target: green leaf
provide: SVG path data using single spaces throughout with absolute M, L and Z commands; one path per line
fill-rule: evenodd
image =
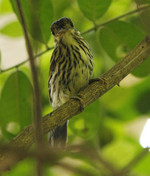
M 1 0 L 0 3 L 0 13 L 7 13 L 12 11 L 12 8 L 10 3 L 9 0 Z
M 138 175 L 145 176 L 149 176 L 150 170 L 149 164 L 150 162 L 150 155 L 148 152 L 146 156 L 145 154 L 145 157 L 142 158 L 133 169 L 133 170 L 135 173 L 136 174 L 137 172 Z
M 148 77 L 143 80 L 140 81 L 140 78 L 137 83 L 134 80 L 129 83 L 128 87 L 124 87 L 122 84 L 120 88 L 116 87 L 115 87 L 104 96 L 101 97 L 101 104 L 105 107 L 105 111 L 107 111 L 107 115 L 112 119 L 114 119 L 117 121 L 130 121 L 137 118 L 142 117 L 142 116 L 147 114 L 147 116 L 149 116 L 148 114 L 150 111 L 149 105 L 150 103 L 150 96 L 149 98 L 150 90 L 150 86 L 149 81 L 150 83 L 150 77 Z M 112 100 L 114 100 L 113 102 L 112 104 Z
M 82 114 L 79 114 L 76 118 L 72 118 L 69 123 L 70 130 L 76 135 L 77 135 L 83 138 L 89 138 L 93 137 L 93 135 L 97 133 L 99 125 L 100 119 L 100 105 L 98 100 L 92 104 L 86 109 L 85 110 Z
M 138 67 L 132 72 L 132 74 L 138 77 L 144 77 L 150 74 L 150 58 L 149 56 L 147 60 L 146 60 Z
M 100 41 L 103 47 L 107 53 L 115 61 L 117 60 L 115 59 L 120 59 L 118 55 L 117 56 L 117 51 L 118 47 L 122 47 L 120 46 L 127 48 L 127 50 L 132 50 L 142 39 L 145 35 L 144 33 L 133 25 L 132 24 L 121 21 L 116 21 L 109 24 L 100 31 Z M 118 58 L 113 58 L 113 56 L 117 57 Z M 112 48 L 113 46 L 113 49 L 110 48 Z M 114 46 L 113 45 L 114 42 Z
M 67 9 L 72 10 L 70 7 L 71 4 L 72 6 L 72 2 L 69 0 L 65 0 L 57 1 L 57 2 L 56 4 L 56 0 L 52 0 L 54 10 L 55 16 L 56 20 L 57 19 L 61 18 L 63 14 L 66 9 L 69 10 Z
M 148 114 L 150 111 L 149 104 L 150 106 L 150 90 L 146 90 L 148 91 L 142 92 L 142 94 L 139 94 L 136 104 L 136 106 L 139 112 L 141 112 L 141 114 Z
M 145 36 L 144 32 L 140 30 L 140 29 L 129 23 L 128 23 L 121 21 L 116 21 L 109 24 L 100 31 L 100 41 L 102 46 L 106 52 L 111 58 L 113 60 L 116 62 L 120 60 L 122 58 L 134 48 Z M 149 59 L 134 71 L 133 74 L 136 76 L 145 76 L 150 73 L 150 68 L 149 70 L 150 64 L 150 59 Z
M 7 132 L 12 134 L 16 134 L 17 133 L 27 125 L 30 123 L 33 116 L 33 93 L 32 86 L 28 78 L 23 72 L 19 71 L 18 71 L 11 74 L 6 81 L 4 86 L 2 90 L 0 102 L 0 125 L 3 129 L 3 131 L 6 135 Z
M 141 149 L 140 145 L 138 143 L 131 141 L 130 141 L 126 139 L 120 139 L 122 140 L 117 140 L 111 143 L 104 148 L 103 149 L 102 151 L 103 155 L 107 161 L 108 161 L 113 164 L 114 164 L 114 160 L 115 162 L 115 166 L 121 168 L 126 166 L 136 155 L 139 149 Z
M 14 165 L 13 170 L 12 168 L 11 172 L 7 172 L 3 173 L 3 176 L 20 176 L 18 175 L 25 176 L 34 175 L 34 161 L 30 159 L 23 159 L 25 160 L 21 160 L 18 164 Z
M 23 12 L 23 13 L 27 27 L 28 30 L 33 38 L 41 42 L 46 44 L 48 41 L 51 33 L 50 30 L 50 26 L 53 20 L 53 11 L 52 2 L 49 0 L 35 0 L 37 1 L 31 0 L 20 0 L 21 5 Z M 14 0 L 10 0 L 10 1 L 15 12 L 19 20 L 20 20 L 20 16 L 18 12 L 18 10 L 16 4 Z
M 78 0 L 78 3 L 81 10 L 86 17 L 90 20 L 95 21 L 104 15 L 104 14 L 107 10 L 111 3 L 111 0 L 104 0 L 106 1 L 102 0 Z
M 22 36 L 22 29 L 19 23 L 17 22 L 19 21 L 14 21 L 6 25 L 0 29 L 0 33 L 1 33 L 5 35 L 12 37 L 18 37 Z
M 150 31 L 150 19 L 149 21 L 150 17 L 150 10 L 148 7 L 148 9 L 143 11 L 143 12 L 140 13 L 140 18 L 142 22 L 143 26 L 144 30 L 145 28 L 146 33 L 149 33 Z
M 137 110 L 135 109 L 133 100 L 136 93 L 138 92 L 135 92 L 136 88 L 134 86 L 134 90 L 133 92 L 131 88 L 127 88 L 119 87 L 121 88 L 115 87 L 113 89 L 106 94 L 104 95 L 106 96 L 101 97 L 101 102 L 105 108 L 105 109 L 107 112 L 108 117 L 109 117 L 116 120 L 121 121 L 128 121 L 134 119 L 132 118 L 137 118 L 138 114 Z M 114 100 L 113 102 L 112 104 L 112 100 Z
M 120 41 L 117 39 L 116 34 L 112 33 L 114 32 L 108 28 L 103 28 L 100 32 L 100 39 L 102 46 L 107 53 L 111 58 L 112 59 L 116 62 L 119 60 L 121 59 L 119 57 L 118 59 L 117 53 L 116 51 L 120 44 Z

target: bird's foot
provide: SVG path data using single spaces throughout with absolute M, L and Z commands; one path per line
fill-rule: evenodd
M 71 99 L 78 100 L 80 103 L 80 111 L 82 112 L 84 110 L 85 106 L 85 104 L 82 98 L 82 96 L 83 95 L 79 94 L 76 96 L 72 96 Z
M 107 83 L 106 84 L 106 79 L 104 78 L 93 78 L 89 80 L 89 84 L 90 84 L 94 82 L 100 82 L 102 84 L 106 85 Z
M 120 83 L 118 83 L 117 86 L 120 87 Z
M 106 79 L 104 78 L 93 78 L 89 80 L 89 84 L 90 84 L 94 82 L 100 81 L 101 84 L 107 85 Z M 118 83 L 117 86 L 120 87 L 120 83 Z

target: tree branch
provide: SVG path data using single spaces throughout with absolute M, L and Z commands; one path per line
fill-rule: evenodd
M 96 81 L 92 83 L 87 87 L 79 93 L 79 94 L 84 102 L 85 107 L 86 107 L 104 94 L 116 85 L 125 77 L 144 61 L 145 61 L 150 54 L 150 35 L 147 35 L 145 39 L 138 44 L 129 54 L 115 65 L 107 72 L 102 75 L 99 81 Z M 66 122 L 66 120 L 67 120 L 80 113 L 80 102 L 77 100 L 71 99 L 56 110 L 49 114 L 48 114 L 41 119 L 41 123 L 43 131 L 43 134 L 45 134 Z M 33 131 L 33 126 L 29 125 L 16 137 L 11 141 L 10 141 L 9 145 L 13 147 L 20 147 L 24 149 L 28 149 L 35 141 L 35 139 Z M 3 168 L 1 167 L 7 158 L 4 153 L 0 153 L 0 170 L 1 172 Z
M 147 6 L 141 7 L 139 8 L 126 13 L 119 16 L 111 19 L 103 23 L 98 24 L 95 26 L 85 31 L 81 32 L 81 35 L 84 35 L 99 28 L 104 26 L 112 22 L 126 17 L 133 14 L 138 13 L 147 9 L 150 8 L 150 5 L 145 5 Z M 29 58 L 24 61 L 20 63 L 6 69 L 2 69 L 0 70 L 0 74 L 10 70 L 14 68 L 19 67 L 28 62 L 29 60 Z M 39 58 L 37 57 L 41 56 L 54 48 L 53 46 L 51 47 L 45 49 L 45 50 L 34 56 L 34 58 Z

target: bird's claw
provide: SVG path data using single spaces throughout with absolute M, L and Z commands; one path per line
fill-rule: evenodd
M 79 101 L 80 103 L 80 111 L 82 112 L 84 109 L 85 108 L 85 104 L 82 98 L 82 96 L 83 95 L 79 94 L 76 96 L 71 97 L 71 98 Z
M 97 81 L 105 85 L 107 84 L 106 81 L 106 79 L 104 78 L 94 78 L 89 80 L 89 84 L 94 83 L 92 82 L 97 82 Z

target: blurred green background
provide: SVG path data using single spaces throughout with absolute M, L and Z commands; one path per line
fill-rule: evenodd
M 94 57 L 95 64 L 93 77 L 98 77 L 109 69 L 135 47 L 150 31 L 150 9 L 129 14 L 125 13 L 141 8 L 150 4 L 149 0 L 142 1 L 120 0 L 46 0 L 39 0 L 35 1 L 31 0 L 21 0 L 22 5 L 28 29 L 34 48 L 35 55 L 45 50 L 46 52 L 37 58 L 37 66 L 39 77 L 42 108 L 42 112 L 43 116 L 52 111 L 49 101 L 47 83 L 48 79 L 50 59 L 53 49 L 49 51 L 49 47 L 53 46 L 54 39 L 51 34 L 50 27 L 52 22 L 62 17 L 67 17 L 71 18 L 76 28 L 88 42 L 92 50 Z M 70 119 L 68 133 L 68 145 L 77 144 L 84 144 L 100 152 L 104 159 L 109 162 L 116 168 L 120 170 L 127 165 L 139 152 L 143 150 L 139 142 L 141 134 L 145 124 L 150 117 L 150 59 L 148 59 L 124 79 L 120 82 L 120 87 L 116 86 L 102 97 L 88 107 L 79 115 Z M 0 144 L 6 143 L 22 131 L 23 128 L 32 122 L 33 112 L 32 104 L 33 96 L 31 73 L 27 57 L 22 29 L 19 21 L 17 17 L 18 15 L 14 0 L 0 0 Z M 93 174 L 98 176 L 109 175 L 105 169 L 98 169 L 91 165 L 92 159 L 90 161 L 82 156 L 71 156 L 64 158 L 65 162 L 71 163 L 77 167 L 87 170 Z M 18 176 L 16 175 L 29 176 L 35 174 L 35 161 L 30 159 L 25 159 L 17 164 L 12 170 L 5 173 L 4 176 Z M 148 154 L 137 162 L 127 175 L 136 176 L 150 176 L 150 155 Z M 68 176 L 75 176 L 79 174 L 75 172 L 67 171 L 55 165 L 50 167 L 47 163 L 44 168 L 44 176 L 55 176 L 59 175 Z M 145 140 L 148 142 L 144 145 L 150 145 L 150 130 L 148 135 L 144 134 L 141 143 Z M 89 29 L 95 27 L 95 30 L 84 33 Z M 125 14 L 123 18 L 118 17 L 123 14 Z M 107 24 L 104 23 L 109 20 Z M 23 62 L 26 64 L 19 64 Z M 99 24 L 102 24 L 99 28 Z

